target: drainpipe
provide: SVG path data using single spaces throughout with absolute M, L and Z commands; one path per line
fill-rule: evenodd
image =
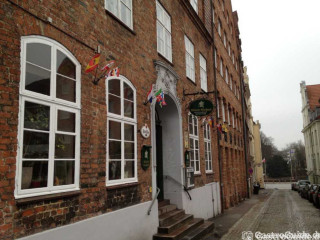
M 241 57 L 239 57 L 239 74 L 240 78 L 241 102 L 242 107 L 243 123 L 243 136 L 244 144 L 245 162 L 246 174 L 247 192 L 247 197 L 250 198 L 250 194 L 249 189 L 250 191 L 249 183 L 248 164 L 247 145 L 247 136 L 245 120 L 246 120 L 245 109 L 244 89 L 244 86 L 242 72 L 243 67 L 242 64 Z
M 221 213 L 225 212 L 224 211 L 224 200 L 223 187 L 222 168 L 221 154 L 220 143 L 219 134 L 217 129 L 217 137 L 218 153 L 219 169 L 220 189 L 220 195 L 221 209 Z M 215 97 L 216 107 L 218 106 L 218 100 L 217 81 L 216 73 L 215 52 L 215 47 L 214 30 L 214 26 L 213 17 L 211 17 L 212 32 L 213 44 L 212 42 L 213 52 L 213 57 L 214 67 L 213 65 L 214 73 L 214 81 L 215 93 Z M 213 0 L 210 1 L 211 5 L 211 11 L 213 11 Z M 216 108 L 216 119 L 218 120 L 218 112 Z

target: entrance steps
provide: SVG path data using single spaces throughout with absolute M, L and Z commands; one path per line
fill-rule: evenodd
M 213 230 L 214 226 L 214 223 L 209 221 L 204 221 L 204 219 L 199 218 L 195 218 L 190 214 L 186 214 L 184 210 L 177 209 L 176 205 L 170 204 L 170 200 L 164 200 L 158 203 L 159 209 L 159 222 L 158 233 L 153 236 L 153 240 L 199 240 Z

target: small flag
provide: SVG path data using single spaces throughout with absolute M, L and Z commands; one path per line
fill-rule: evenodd
M 214 126 L 213 125 L 213 119 L 211 115 L 209 118 L 208 124 L 209 122 L 210 127 Z
M 155 97 L 157 97 L 162 93 L 162 89 L 160 89 L 155 93 Z
M 109 71 L 107 75 L 106 74 L 107 79 L 109 77 L 115 76 L 119 77 L 120 73 L 120 71 L 118 67 L 115 68 Z
M 262 163 L 265 163 L 266 162 L 265 157 L 262 161 Z
M 101 69 L 101 71 L 105 71 L 109 72 L 111 68 L 115 62 L 114 60 L 110 61 Z
M 92 71 L 97 68 L 100 60 L 100 54 L 96 54 L 90 61 L 87 66 L 85 70 L 85 73 L 88 73 Z
M 218 123 L 217 126 L 218 131 L 221 133 L 222 133 L 222 128 L 221 124 Z
M 148 101 L 151 103 L 152 103 L 153 97 L 154 96 L 153 89 L 153 85 L 151 85 L 151 88 L 149 92 L 148 91 L 147 100 Z
M 229 132 L 228 131 L 226 124 L 223 124 L 222 127 L 222 131 L 225 133 Z

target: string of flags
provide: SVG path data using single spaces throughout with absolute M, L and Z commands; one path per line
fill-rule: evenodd
M 147 95 L 147 102 L 145 104 L 148 102 L 152 103 L 152 102 L 155 97 L 156 101 L 156 103 L 157 101 L 162 109 L 162 106 L 166 106 L 168 104 L 165 101 L 165 97 L 163 92 L 162 89 L 159 89 L 155 94 L 154 91 L 154 85 L 152 84 L 150 89 Z
M 94 84 L 98 84 L 99 80 L 100 80 L 104 77 L 106 78 L 114 76 L 120 77 L 120 72 L 119 67 L 112 68 L 112 67 L 115 63 L 115 61 L 114 60 L 107 62 L 105 66 L 99 70 L 104 73 L 102 73 L 98 78 L 96 77 L 97 73 L 97 69 L 99 65 L 101 55 L 102 54 L 98 53 L 90 60 L 85 70 L 85 73 L 89 73 L 95 70 L 96 70 L 95 77 L 95 78 L 93 81 Z

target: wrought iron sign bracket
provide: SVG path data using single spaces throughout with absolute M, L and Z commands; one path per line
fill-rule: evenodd
M 215 91 L 205 92 L 200 91 L 198 92 L 191 93 L 187 93 L 186 94 L 185 89 L 183 89 L 183 100 L 185 100 L 185 96 L 189 96 L 204 95 L 215 94 Z

